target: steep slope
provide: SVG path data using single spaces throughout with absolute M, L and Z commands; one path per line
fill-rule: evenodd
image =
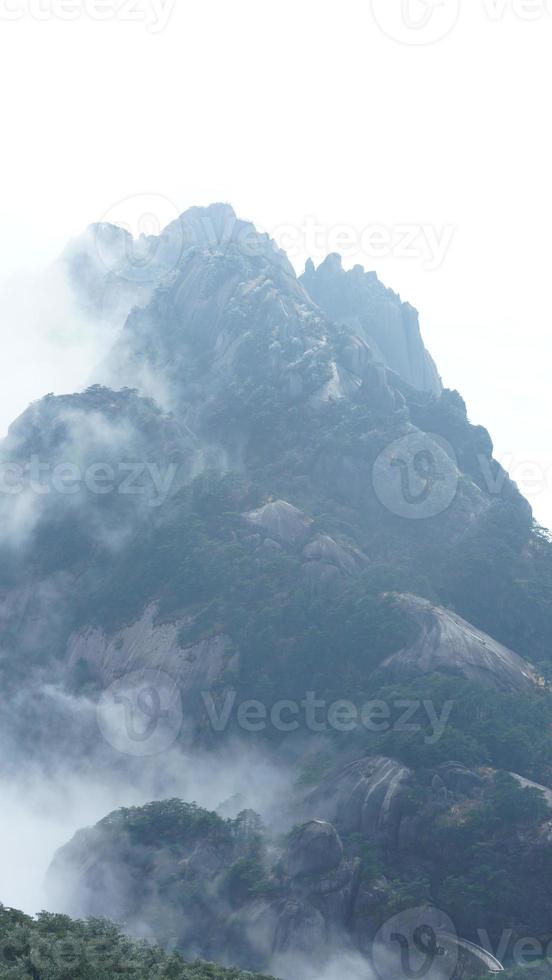
M 366 273 L 359 264 L 347 272 L 343 269 L 340 256 L 332 253 L 316 268 L 309 260 L 301 281 L 308 293 L 332 321 L 343 325 L 349 330 L 354 343 L 368 345 L 375 359 L 393 371 L 414 388 L 438 396 L 443 389 L 436 367 L 421 338 L 417 312 L 409 304 L 401 302 L 399 297 L 380 283 L 375 273 Z
M 294 870 L 308 860 L 294 837 L 285 856 L 271 838 L 262 844 L 284 861 L 277 875 L 262 856 L 241 853 L 229 827 L 210 820 L 228 850 L 230 865 L 220 869 L 210 839 L 200 848 L 196 875 L 190 841 L 172 838 L 166 851 L 162 826 L 130 869 L 120 851 L 121 825 L 108 821 L 109 853 L 144 905 L 129 910 L 125 886 L 113 914 L 143 919 L 168 944 L 155 912 L 160 891 L 191 907 L 190 932 L 182 946 L 209 939 L 193 912 L 194 895 L 213 900 L 228 945 L 211 948 L 264 970 L 269 948 L 305 950 L 314 935 L 323 956 L 338 934 L 359 950 L 391 911 L 433 900 L 449 910 L 471 942 L 488 913 L 494 931 L 512 926 L 545 935 L 548 883 L 550 829 L 533 786 L 551 787 L 552 697 L 549 688 L 552 621 L 552 543 L 533 522 L 530 507 L 495 460 L 487 430 L 471 424 L 460 395 L 443 389 L 420 335 L 416 313 L 358 268 L 346 274 L 334 257 L 299 280 L 283 252 L 224 204 L 188 212 L 158 235 L 133 243 L 121 229 L 94 227 L 67 254 L 75 286 L 91 308 L 133 306 L 93 386 L 83 393 L 39 400 L 15 422 L 0 449 L 0 676 L 5 697 L 0 729 L 8 767 L 87 760 L 91 771 L 133 770 L 131 757 L 158 756 L 160 774 L 182 747 L 263 746 L 277 765 L 285 760 L 310 798 L 281 801 L 286 817 L 324 822 L 307 830 L 308 855 L 325 849 L 343 857 L 308 884 Z M 105 874 L 93 857 L 105 826 L 70 851 L 85 877 Z M 384 871 L 361 883 L 358 862 L 371 861 L 366 844 Z M 514 884 L 494 903 L 490 885 L 504 868 Z M 461 905 L 464 890 L 477 893 L 475 919 Z M 230 929 L 226 904 L 235 885 L 237 898 Z M 404 706 L 414 710 L 415 726 L 404 724 Z M 464 867 L 453 859 L 454 850 L 469 854 Z M 534 900 L 524 868 L 535 874 Z M 482 866 L 478 856 L 486 846 L 491 862 Z M 513 787 L 497 771 L 516 773 Z M 374 726 L 372 704 L 384 706 Z M 242 710 L 254 701 L 255 720 Z
M 162 980 L 169 976 L 174 980 L 271 980 L 267 978 L 232 969 L 227 970 L 209 963 L 185 963 L 178 954 L 170 954 L 157 947 L 139 942 L 130 942 L 113 923 L 102 920 L 87 923 L 72 920 L 65 916 L 42 913 L 34 919 L 18 911 L 0 905 L 0 929 L 1 967 L 3 980 L 66 980 L 70 972 L 71 980 L 106 980 L 122 974 L 130 980 Z
M 429 364 L 416 325 L 399 334 L 377 311 L 385 290 L 369 276 L 345 273 L 334 259 L 299 281 L 283 252 L 225 205 L 189 211 L 157 238 L 135 245 L 122 230 L 100 226 L 71 248 L 73 276 L 93 303 L 102 282 L 126 292 L 137 247 L 141 255 L 140 296 L 99 375 L 114 387 L 96 386 L 80 395 L 47 398 L 31 407 L 12 427 L 0 453 L 10 484 L 0 503 L 2 669 L 9 688 L 33 664 L 41 677 L 93 695 L 127 671 L 155 667 L 178 680 L 195 734 L 206 720 L 199 693 L 206 688 L 223 696 L 229 684 L 261 700 L 300 696 L 314 686 L 333 698 L 365 690 L 381 661 L 396 654 L 417 671 L 448 671 L 447 657 L 431 656 L 403 602 L 379 597 L 390 590 L 421 595 L 466 617 L 464 635 L 482 630 L 535 663 L 546 661 L 551 620 L 552 547 L 533 527 L 530 508 L 492 457 L 492 443 L 486 431 L 469 423 L 461 397 L 415 375 L 413 362 Z M 391 372 L 371 349 L 365 320 L 374 317 L 397 355 Z M 530 668 L 512 672 L 515 653 L 494 657 L 496 687 L 524 684 Z M 395 296 L 386 294 L 385 302 L 406 316 Z M 310 282 L 318 302 L 305 291 Z

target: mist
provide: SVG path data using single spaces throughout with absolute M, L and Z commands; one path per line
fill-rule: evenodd
M 14 730 L 14 717 L 27 718 L 37 709 L 37 700 L 28 692 L 23 693 L 3 719 L 4 730 L 0 731 L 0 893 L 3 904 L 34 914 L 39 910 L 74 912 L 63 900 L 63 896 L 45 888 L 45 875 L 56 851 L 70 840 L 77 831 L 93 825 L 117 808 L 142 805 L 153 800 L 176 798 L 219 812 L 224 817 L 235 817 L 243 809 L 254 809 L 267 824 L 283 828 L 285 821 L 282 806 L 292 778 L 285 764 L 277 763 L 259 747 L 231 741 L 215 752 L 176 747 L 151 758 L 132 759 L 116 752 L 101 739 L 96 722 L 96 705 L 87 698 L 71 696 L 54 687 L 45 687 L 38 692 L 43 699 L 42 711 L 51 718 L 60 712 L 66 740 L 42 755 L 37 745 L 31 762 L 25 745 L 20 753 L 17 739 L 6 735 Z M 85 753 L 79 743 L 79 730 L 85 739 L 91 732 L 96 738 Z
M 378 976 L 368 961 L 357 953 L 351 952 L 344 952 L 343 954 L 331 956 L 328 962 L 323 965 L 314 966 L 310 957 L 284 956 L 277 956 L 272 963 L 270 969 L 276 976 L 286 978 L 290 980 L 346 980 L 378 980 Z
M 0 438 L 5 435 L 9 426 L 32 402 L 48 393 L 63 394 L 80 390 L 88 384 L 96 366 L 109 350 L 124 321 L 125 311 L 101 311 L 96 315 L 85 312 L 71 286 L 63 263 L 57 262 L 48 267 L 28 269 L 0 279 L 0 322 L 2 326 L 2 357 L 0 361 Z

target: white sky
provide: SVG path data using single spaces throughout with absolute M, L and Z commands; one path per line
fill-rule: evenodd
M 345 264 L 363 263 L 419 308 L 424 335 L 447 385 L 461 390 L 473 420 L 489 427 L 499 454 L 530 498 L 539 519 L 552 527 L 552 445 L 547 382 L 552 345 L 548 288 L 552 234 L 550 109 L 552 0 L 292 0 L 0 0 L 0 76 L 3 94 L 0 200 L 0 275 L 46 261 L 87 224 L 110 213 L 121 199 L 158 199 L 162 210 L 169 199 L 176 211 L 222 198 L 266 230 L 303 229 L 309 217 L 326 229 L 320 251 L 335 249 L 335 226 L 348 225 L 350 235 L 381 224 L 395 244 L 404 240 L 404 225 L 417 234 L 417 246 L 444 232 L 452 241 L 437 269 L 418 255 L 349 253 Z M 27 295 L 23 314 L 9 288 L 10 301 L 0 299 L 3 356 L 0 366 L 0 430 L 35 396 L 80 385 L 91 364 L 91 336 L 70 345 L 70 325 L 56 322 L 55 302 L 39 294 L 47 328 Z M 293 261 L 300 267 L 309 248 L 298 232 Z

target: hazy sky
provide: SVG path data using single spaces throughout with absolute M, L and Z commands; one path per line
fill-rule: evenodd
M 292 247 L 292 259 L 299 268 L 310 251 L 316 260 L 346 242 L 346 264 L 363 263 L 419 308 L 424 335 L 447 385 L 461 389 L 473 421 L 484 423 L 494 436 L 497 453 L 530 497 L 539 519 L 552 526 L 552 447 L 547 379 L 551 349 L 548 285 L 552 233 L 550 112 L 552 0 L 349 0 L 345 3 L 311 0 L 0 0 L 0 74 L 3 97 L 0 202 L 0 279 L 24 266 L 39 267 L 88 223 L 116 213 L 176 212 L 221 198 Z M 34 396 L 83 384 L 99 338 L 92 325 L 77 323 L 35 279 L 32 291 L 0 283 L 2 358 L 0 368 L 0 430 Z

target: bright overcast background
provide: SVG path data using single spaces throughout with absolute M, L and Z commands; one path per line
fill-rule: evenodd
M 446 384 L 462 391 L 472 420 L 490 429 L 498 455 L 532 501 L 538 519 L 552 527 L 552 448 L 550 417 L 551 308 L 549 286 L 552 233 L 550 120 L 552 0 L 272 0 L 0 0 L 0 75 L 3 93 L 0 201 L 0 308 L 2 335 L 0 374 L 0 431 L 32 398 L 84 385 L 101 339 L 70 321 L 62 302 L 42 280 L 10 275 L 43 266 L 83 227 L 112 213 L 124 199 L 133 215 L 144 195 L 175 211 L 217 200 L 231 201 L 237 212 L 291 245 L 294 264 L 300 269 L 309 251 L 317 261 L 345 241 L 346 265 L 362 262 L 419 309 L 423 333 Z

